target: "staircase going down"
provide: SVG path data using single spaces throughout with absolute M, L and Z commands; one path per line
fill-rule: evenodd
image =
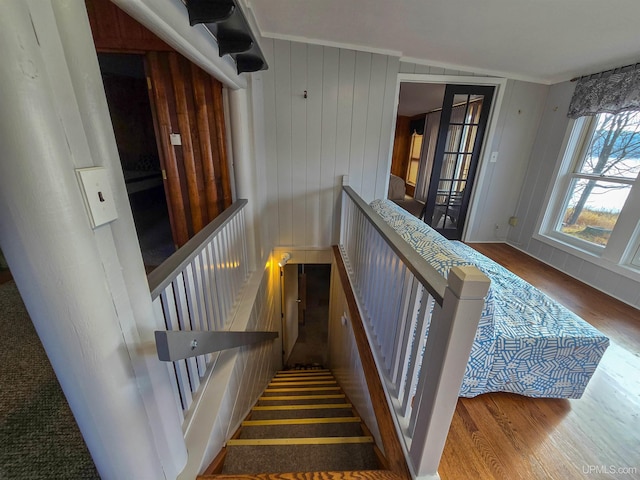
M 376 480 L 399 480 L 399 476 L 382 468 L 385 463 L 384 457 L 375 445 L 372 436 L 351 405 L 330 371 L 314 369 L 310 370 L 285 370 L 277 373 L 232 439 L 227 442 L 226 450 L 212 464 L 204 475 L 199 476 L 198 480 L 216 479 L 305 480 Z

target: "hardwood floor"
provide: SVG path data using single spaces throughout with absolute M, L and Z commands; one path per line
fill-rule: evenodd
M 485 394 L 469 399 L 459 399 L 439 469 L 441 480 L 494 479 L 640 479 L 640 311 L 614 299 L 552 268 L 505 244 L 473 244 L 471 246 L 515 273 L 579 315 L 609 337 L 612 342 L 581 399 L 540 399 L 505 393 Z

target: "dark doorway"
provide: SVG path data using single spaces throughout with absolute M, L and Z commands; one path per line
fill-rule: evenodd
M 305 280 L 297 284 L 305 290 L 300 293 L 300 298 L 304 298 L 304 308 L 298 326 L 298 338 L 287 361 L 287 368 L 299 368 L 305 366 L 326 366 L 328 358 L 328 334 L 329 300 L 331 265 L 308 264 L 300 266 L 300 272 Z
M 156 140 L 144 66 L 144 59 L 143 55 L 99 53 L 98 57 L 118 150 L 145 268 L 149 272 L 159 265 L 175 251 Z
M 434 159 L 430 179 L 427 200 L 421 215 L 425 222 L 449 239 L 461 239 L 485 132 L 494 90 L 494 86 L 462 85 L 447 85 L 445 92 Z

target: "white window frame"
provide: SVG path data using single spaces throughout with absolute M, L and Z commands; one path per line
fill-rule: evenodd
M 559 217 L 563 215 L 571 182 L 574 175 L 575 166 L 582 160 L 582 155 L 592 134 L 591 117 L 582 117 L 575 120 L 570 120 L 553 176 L 555 180 L 548 190 L 545 202 L 545 207 L 542 211 L 534 238 L 573 255 L 636 280 L 640 280 L 640 178 L 635 181 L 624 207 L 620 213 L 618 220 L 606 246 L 601 246 L 558 231 Z

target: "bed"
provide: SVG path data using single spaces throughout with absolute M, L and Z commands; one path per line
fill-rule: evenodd
M 453 266 L 474 265 L 489 277 L 491 284 L 485 303 L 460 392 L 461 396 L 470 397 L 489 392 L 510 392 L 533 397 L 580 398 L 609 344 L 609 339 L 591 325 L 539 290 L 496 263 L 461 242 L 447 240 L 433 229 L 389 200 L 374 200 L 370 205 L 399 235 L 441 273 L 446 276 Z

